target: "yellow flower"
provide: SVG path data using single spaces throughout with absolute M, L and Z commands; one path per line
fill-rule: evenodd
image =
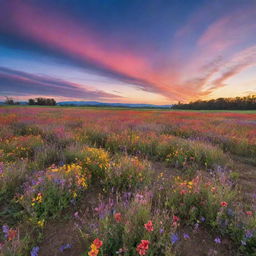
M 43 227 L 45 222 L 45 220 L 40 220 L 37 222 L 38 226 Z

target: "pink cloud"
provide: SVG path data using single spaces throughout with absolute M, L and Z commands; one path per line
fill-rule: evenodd
M 218 19 L 208 27 L 198 40 L 197 44 L 199 48 L 202 48 L 213 53 L 221 52 L 226 50 L 232 46 L 240 43 L 248 39 L 249 36 L 254 34 L 256 29 L 256 23 L 252 22 L 253 18 L 256 14 L 256 11 L 252 9 L 248 10 L 240 10 L 226 15 L 225 17 Z
M 124 48 L 119 45 L 118 38 L 105 38 L 88 27 L 81 24 L 63 13 L 59 13 L 50 11 L 42 13 L 40 9 L 33 5 L 28 4 L 23 1 L 14 1 L 6 4 L 10 17 L 9 24 L 11 28 L 27 39 L 37 44 L 62 53 L 71 57 L 90 62 L 112 72 L 132 78 L 135 84 L 143 90 L 158 93 L 163 95 L 170 99 L 177 99 L 188 100 L 193 99 L 207 95 L 217 88 L 224 85 L 224 81 L 240 72 L 251 64 L 254 60 L 249 60 L 226 67 L 232 58 L 232 53 L 226 54 L 225 58 L 218 59 L 219 53 L 228 52 L 234 46 L 241 43 L 255 31 L 256 24 L 250 20 L 255 14 L 255 10 L 249 10 L 232 13 L 227 15 L 223 18 L 218 19 L 208 27 L 191 48 L 194 48 L 190 56 L 186 56 L 182 61 L 179 61 L 180 54 L 183 50 L 182 45 L 182 41 L 187 39 L 190 29 L 204 18 L 206 14 L 203 11 L 198 19 L 194 14 L 191 20 L 182 28 L 177 32 L 173 48 L 170 51 L 170 58 L 166 62 L 167 64 L 163 67 L 156 69 L 154 64 L 154 60 L 149 61 L 143 54 L 130 49 Z M 211 90 L 205 90 L 205 86 L 210 80 L 212 75 L 220 75 L 212 84 Z M 243 61 L 245 57 L 241 57 Z
M 252 66 L 256 66 L 256 44 L 255 46 L 249 47 L 242 51 L 238 53 L 228 62 L 226 64 L 223 68 L 223 71 L 219 77 L 212 82 L 212 86 L 210 89 L 210 91 L 214 90 L 221 87 L 225 86 L 224 82 L 231 78 L 242 71 Z

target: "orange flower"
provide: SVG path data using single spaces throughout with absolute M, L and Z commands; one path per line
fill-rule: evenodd
M 152 221 L 150 221 L 152 220 L 148 221 L 148 223 L 144 224 L 144 226 L 146 229 L 146 230 L 150 232 L 154 230 L 153 227 Z
M 99 251 L 97 250 L 93 250 L 95 251 L 91 250 L 88 254 L 90 256 L 97 256 Z
M 13 229 L 10 229 L 8 232 L 8 239 L 9 241 L 13 240 L 16 236 L 17 235 L 17 231 Z
M 223 207 L 227 207 L 228 205 L 228 203 L 224 201 L 223 201 L 219 204 Z
M 121 222 L 121 213 L 116 213 L 115 212 L 114 217 L 116 221 L 117 222 Z

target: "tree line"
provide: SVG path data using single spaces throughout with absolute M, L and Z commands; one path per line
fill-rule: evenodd
M 23 104 L 34 105 L 51 106 L 55 106 L 57 104 L 55 100 L 56 99 L 50 98 L 37 98 L 33 99 L 29 99 L 28 102 L 27 102 Z M 15 102 L 12 98 L 6 97 L 6 99 L 4 103 L 7 105 L 20 105 L 20 102 Z
M 198 100 L 193 102 L 187 103 L 179 103 L 172 106 L 173 109 L 181 109 L 202 110 L 255 110 L 256 108 L 256 95 L 251 95 L 243 97 L 227 98 L 222 98 L 207 100 Z
M 50 106 L 54 106 L 56 105 L 56 101 L 52 98 L 38 98 L 34 99 L 29 99 L 28 101 L 28 105 L 41 105 Z

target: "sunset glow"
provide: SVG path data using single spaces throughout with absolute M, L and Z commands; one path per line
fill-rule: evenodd
M 222 97 L 244 96 L 256 92 L 256 2 L 252 0 L 236 1 L 232 0 L 166 1 L 126 1 L 114 0 L 62 1 L 2 0 L 0 4 L 0 100 L 4 100 L 6 95 L 19 100 L 40 96 L 54 97 L 57 101 L 70 100 L 94 100 L 106 102 L 169 104 L 184 101 Z

